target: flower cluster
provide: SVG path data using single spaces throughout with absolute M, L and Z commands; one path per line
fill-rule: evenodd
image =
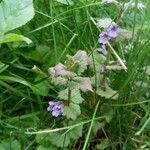
M 52 116 L 58 117 L 60 115 L 64 112 L 64 108 L 63 104 L 62 104 L 59 102 L 50 102 L 48 103 L 49 105 L 47 109 L 47 111 L 51 112 L 52 114 Z
M 119 28 L 117 24 L 114 24 L 110 26 L 107 30 L 108 31 L 103 32 L 99 35 L 99 39 L 98 42 L 102 45 L 101 48 L 97 49 L 97 50 L 105 55 L 107 54 L 106 46 L 105 45 L 108 41 L 117 37 L 118 36 Z

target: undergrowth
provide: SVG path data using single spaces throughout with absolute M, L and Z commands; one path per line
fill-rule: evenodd
M 150 149 L 150 87 L 150 66 L 149 62 L 150 54 L 150 30 L 149 26 L 150 20 L 150 13 L 149 15 L 150 4 L 148 0 L 139 1 L 139 0 L 102 0 L 33 0 L 2 0 L 0 4 L 0 150 L 56 150 L 54 149 L 75 150 L 85 149 L 94 150 L 146 150 Z

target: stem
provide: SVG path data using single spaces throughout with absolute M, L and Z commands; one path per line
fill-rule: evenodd
M 97 105 L 96 105 L 94 113 L 92 119 L 88 132 L 86 138 L 84 145 L 82 150 L 86 150 L 86 149 L 90 135 L 90 134 L 92 130 L 93 125 L 96 115 L 100 102 L 100 99 L 97 103 Z
M 94 100 L 92 100 L 94 106 L 96 104 L 97 94 L 97 75 L 96 66 L 95 65 L 93 51 L 92 53 L 92 61 L 95 74 L 95 81 L 94 86 L 95 84 L 94 93 L 94 98 L 95 96 Z
M 71 101 L 71 90 L 69 84 L 70 80 L 68 80 L 68 101 L 67 105 L 69 106 Z M 66 136 L 67 134 L 64 135 L 63 148 L 62 146 L 61 150 L 64 150 L 65 140 L 66 142 Z M 66 121 L 67 126 L 69 126 L 69 120 L 67 118 Z
M 106 81 L 105 83 L 106 79 L 106 72 L 103 76 L 102 81 L 100 87 L 102 87 L 105 91 L 106 89 L 106 84 L 105 86 Z M 110 50 L 109 49 L 106 57 L 106 60 L 104 64 L 104 68 L 105 67 L 109 64 L 110 56 L 111 52 L 110 54 Z
M 109 42 L 107 42 L 108 45 L 118 60 L 122 66 L 125 71 L 127 71 L 127 68 L 119 56 L 115 51 Z
M 31 135 L 41 134 L 45 134 L 59 132 L 65 130 L 70 130 L 65 132 L 68 132 L 73 129 L 83 125 L 87 124 L 91 122 L 91 119 L 88 120 L 85 120 L 79 123 L 72 125 L 60 128 L 53 129 L 49 129 L 36 131 L 31 131 L 27 130 L 24 134 Z M 99 116 L 101 117 L 97 117 L 93 120 L 95 121 L 105 119 L 105 116 Z
M 71 91 L 69 86 L 68 91 L 68 107 L 70 105 L 71 99 Z
M 134 134 L 137 136 L 139 136 L 144 130 L 149 123 L 150 121 L 150 116 L 146 121 L 142 127 L 139 131 Z

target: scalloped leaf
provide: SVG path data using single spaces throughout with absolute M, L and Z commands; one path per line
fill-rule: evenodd
M 89 63 L 89 59 L 87 53 L 85 51 L 79 50 L 73 57 L 73 58 L 78 65 L 77 72 L 79 74 L 83 73 L 87 68 L 87 67 Z
M 71 100 L 73 103 L 80 104 L 82 103 L 84 99 L 82 98 L 79 90 L 77 89 L 78 90 L 74 89 L 72 90 L 71 91 Z M 59 92 L 58 98 L 62 100 L 68 100 L 68 88 L 64 90 Z
M 35 82 L 33 86 L 31 86 L 31 90 L 32 89 L 34 93 L 44 96 L 47 96 L 51 87 L 50 82 L 44 78 L 41 78 L 37 77 L 34 82 Z
M 0 150 L 17 150 L 15 149 L 20 150 L 21 150 L 21 145 L 19 141 L 14 139 L 7 139 L 0 142 Z
M 67 119 L 69 119 L 76 120 L 77 118 L 81 113 L 80 106 L 78 104 L 70 103 L 70 105 L 69 106 L 65 106 L 63 115 L 67 117 Z
M 119 33 L 117 38 L 115 39 L 121 41 L 125 40 L 129 40 L 132 39 L 133 33 L 131 31 L 124 29 L 119 29 Z
M 100 144 L 97 144 L 96 147 L 97 150 L 104 150 L 108 148 L 110 144 L 110 143 L 109 139 L 101 139 L 101 140 Z
M 117 91 L 116 91 L 111 88 L 107 86 L 105 90 L 99 88 L 98 90 L 97 88 L 97 94 L 102 97 L 105 97 L 107 99 L 111 99 L 109 98 L 113 99 L 117 99 L 118 97 Z
M 90 67 L 95 73 L 94 68 L 96 69 L 96 73 L 99 73 L 100 71 L 101 64 L 102 66 L 106 60 L 106 57 L 103 55 L 99 53 L 97 53 L 99 52 L 95 50 L 94 52 L 93 50 L 93 58 L 91 53 L 90 60 Z
M 58 64 L 54 67 L 50 67 L 48 70 L 48 72 L 52 80 L 52 83 L 56 85 L 59 84 L 59 85 L 63 85 L 67 84 L 68 78 L 72 78 L 77 75 L 73 72 L 67 70 L 66 66 L 64 66 L 64 65 L 60 63 Z
M 105 121 L 100 122 L 95 120 L 93 124 L 93 128 L 92 128 L 94 135 L 96 135 L 98 131 L 104 127 L 105 125 Z
M 49 134 L 37 134 L 35 138 L 37 144 L 38 142 L 40 145 L 49 146 L 50 144 L 49 145 L 50 141 L 49 138 Z
M 114 113 L 113 108 L 107 103 L 103 103 L 105 104 L 102 104 L 100 109 L 102 113 L 102 115 L 104 115 L 107 123 L 110 123 L 111 119 L 112 120 Z
M 110 18 L 104 18 L 100 19 L 97 19 L 97 26 L 101 28 L 107 29 L 108 28 L 113 24 L 115 24 L 115 22 Z
M 92 83 L 90 79 L 91 78 L 85 77 L 77 77 L 73 78 L 74 82 L 72 84 L 73 88 L 75 89 L 79 89 L 83 92 L 92 91 L 90 92 L 94 91 L 92 89 Z
M 36 142 L 44 146 L 45 146 L 45 148 L 49 147 L 47 148 L 51 149 L 53 148 L 55 150 L 55 149 L 54 145 L 58 147 L 63 147 L 63 143 L 66 148 L 70 143 L 70 139 L 69 134 L 64 135 L 66 134 L 56 133 L 49 133 L 47 134 L 40 134 L 36 135 Z M 65 138 L 65 143 L 64 141 Z
M 79 125 L 81 126 L 76 127 L 71 130 L 70 129 L 69 135 L 71 139 L 76 140 L 82 136 L 83 125 Z M 78 120 L 76 121 L 71 121 L 70 120 L 69 125 L 73 125 L 81 122 Z
M 49 139 L 52 144 L 57 146 L 58 147 L 67 147 L 70 143 L 70 138 L 69 134 L 65 134 L 55 133 L 50 133 Z

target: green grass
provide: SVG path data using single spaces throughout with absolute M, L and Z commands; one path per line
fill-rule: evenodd
M 98 42 L 99 31 L 90 18 L 97 18 L 110 17 L 117 22 L 121 12 L 113 6 L 102 6 L 99 0 L 81 0 L 81 2 L 76 0 L 75 5 L 71 6 L 63 5 L 52 0 L 40 0 L 34 2 L 35 12 L 35 16 L 33 20 L 24 26 L 14 31 L 22 34 L 28 37 L 33 41 L 32 45 L 28 46 L 22 43 L 13 43 L 1 45 L 0 50 L 0 61 L 5 64 L 0 66 L 0 141 L 5 140 L 16 139 L 21 143 L 21 149 L 26 150 L 34 150 L 40 145 L 37 141 L 36 134 L 41 136 L 41 132 L 47 132 L 43 136 L 47 137 L 47 133 L 54 132 L 64 131 L 64 135 L 77 126 L 84 125 L 82 137 L 71 144 L 68 149 L 95 149 L 96 144 L 100 144 L 106 146 L 105 150 L 146 150 L 150 149 L 150 78 L 145 67 L 150 66 L 149 60 L 150 58 L 150 30 L 149 26 L 150 20 L 150 15 L 149 13 L 150 5 L 148 0 L 143 1 L 146 5 L 146 11 L 140 12 L 134 10 L 125 12 L 123 19 L 118 23 L 121 27 L 137 33 L 136 41 L 134 39 L 127 41 L 119 42 L 113 45 L 118 55 L 126 60 L 126 64 L 128 68 L 127 72 L 122 71 L 118 72 L 110 72 L 109 77 L 112 89 L 118 90 L 119 98 L 116 100 L 100 98 L 92 107 L 84 108 L 84 104 L 81 108 L 87 115 L 82 114 L 80 120 L 77 125 L 69 125 L 64 122 L 65 117 L 53 118 L 47 111 L 47 105 L 48 101 L 56 99 L 59 89 L 55 88 L 51 83 L 47 81 L 48 75 L 47 70 L 59 62 L 64 62 L 67 54 L 74 55 L 79 49 L 84 50 L 89 54 L 95 49 L 99 47 Z M 107 122 L 103 122 L 103 115 L 108 114 L 113 112 L 112 118 Z M 37 74 L 32 69 L 35 64 L 40 69 L 46 74 Z M 99 120 L 101 127 L 95 135 L 93 130 L 97 128 L 95 120 Z M 104 104 L 108 105 L 104 114 L 102 111 Z M 38 87 L 35 93 L 31 89 Z M 101 142 L 107 139 L 109 143 Z M 127 50 L 129 43 L 132 46 Z M 114 59 L 117 59 L 112 55 Z M 49 148 L 50 150 L 54 148 Z

